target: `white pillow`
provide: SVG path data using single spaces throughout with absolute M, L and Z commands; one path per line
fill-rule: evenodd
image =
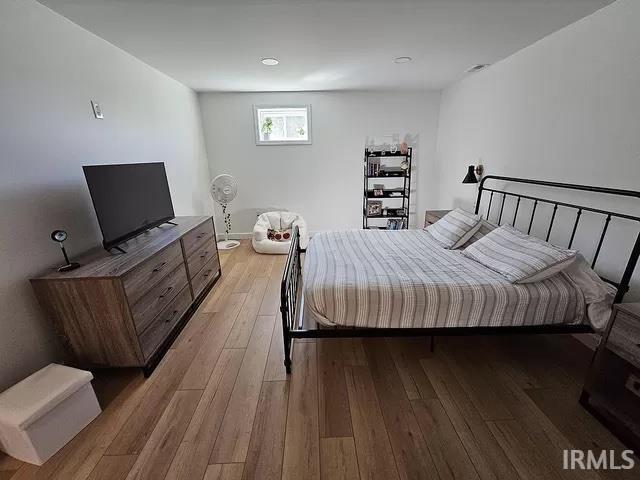
M 530 283 L 543 280 L 557 274 L 571 264 L 575 259 L 577 251 L 562 249 L 535 237 L 527 235 L 509 226 L 502 226 L 490 232 L 463 250 L 462 254 L 501 274 L 512 283 Z
M 461 209 L 457 208 L 448 213 L 435 223 L 429 226 L 425 229 L 432 237 L 446 249 L 453 249 L 458 248 L 468 241 L 476 232 L 480 227 L 480 222 L 481 218 L 477 215 L 472 214 Z
M 461 248 L 465 248 L 467 247 L 487 234 L 491 231 L 498 227 L 484 219 L 481 219 L 479 227 L 476 231 Z
M 482 221 L 478 222 L 476 226 L 471 229 L 452 246 L 451 249 L 456 249 L 460 248 L 466 244 L 480 229 L 482 225 Z

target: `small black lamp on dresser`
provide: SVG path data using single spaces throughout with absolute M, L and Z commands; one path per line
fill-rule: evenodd
M 630 448 L 637 452 L 640 451 L 640 303 L 628 303 L 614 305 L 612 317 L 591 364 L 580 400 L 581 404 L 600 420 Z

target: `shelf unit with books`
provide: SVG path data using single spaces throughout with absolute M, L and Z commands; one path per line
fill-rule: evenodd
M 400 151 L 364 149 L 363 213 L 363 229 L 408 229 L 409 219 L 410 192 L 412 169 L 412 147 L 408 147 L 405 154 Z M 387 219 L 386 225 L 377 225 L 379 219 Z M 383 183 L 374 183 L 374 180 L 383 181 Z M 387 201 L 394 204 L 388 207 Z M 371 225 L 368 220 L 374 220 Z

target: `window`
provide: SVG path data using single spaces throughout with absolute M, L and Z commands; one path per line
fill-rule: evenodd
M 304 105 L 302 106 L 254 106 L 254 111 L 256 142 L 257 145 L 311 144 L 311 105 Z

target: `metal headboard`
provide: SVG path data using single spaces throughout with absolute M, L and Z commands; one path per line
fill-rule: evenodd
M 640 192 L 635 191 L 593 186 L 581 185 L 493 175 L 487 175 L 480 181 L 475 210 L 475 214 L 480 214 L 480 209 L 483 192 L 491 192 L 485 218 L 489 220 L 495 194 L 500 205 L 497 224 L 502 225 L 505 202 L 507 197 L 515 197 L 516 204 L 511 225 L 515 225 L 522 200 L 533 201 L 533 205 L 528 225 L 527 233 L 531 232 L 538 205 L 543 204 L 553 205 L 553 209 L 550 219 L 545 240 L 549 240 L 552 230 L 558 207 L 565 207 L 576 210 L 576 215 L 567 248 L 572 247 L 583 211 L 603 215 L 605 218 L 603 226 L 591 264 L 594 269 L 612 218 L 618 218 L 637 222 L 640 226 L 640 217 L 622 213 L 538 197 L 510 191 L 486 187 L 485 183 L 490 180 L 559 188 L 567 190 L 574 190 L 640 199 Z M 617 287 L 618 291 L 614 301 L 620 303 L 629 289 L 629 284 L 640 255 L 640 232 L 639 232 L 627 261 L 620 283 L 603 278 L 606 281 Z

